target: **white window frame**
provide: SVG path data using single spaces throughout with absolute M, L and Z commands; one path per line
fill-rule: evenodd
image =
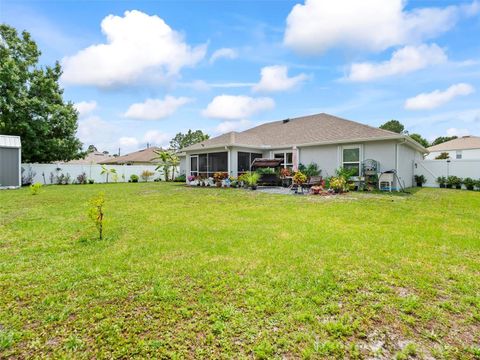
M 293 168 L 293 151 L 291 150 L 282 150 L 278 151 L 273 151 L 272 154 L 272 159 L 280 159 L 275 157 L 276 154 L 282 154 L 283 152 L 283 167 L 286 168 Z M 292 154 L 292 162 L 290 163 L 287 162 L 287 154 Z
M 354 144 L 350 145 L 346 145 L 341 147 L 341 167 L 343 168 L 345 164 L 358 164 L 359 169 L 359 173 L 358 176 L 362 176 L 362 167 L 361 165 L 363 157 L 363 146 L 360 144 Z M 352 161 L 344 161 L 344 150 L 348 150 L 346 149 L 358 149 L 359 151 L 359 160 L 354 162 Z
M 190 158 L 190 165 L 189 163 L 190 171 L 190 175 L 193 176 L 197 177 L 199 172 L 199 158 L 198 154 L 194 155 L 191 155 Z M 192 170 L 191 166 L 192 160 L 192 158 L 196 158 L 197 165 L 197 169 L 196 171 Z

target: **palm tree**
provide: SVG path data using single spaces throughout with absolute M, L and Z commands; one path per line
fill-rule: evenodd
M 156 168 L 157 172 L 160 168 L 162 168 L 165 176 L 165 181 L 169 181 L 169 167 L 171 166 L 172 154 L 171 152 L 164 150 L 156 150 L 154 151 L 157 156 L 152 159 L 153 160 L 158 160 L 159 162 L 158 166 Z
M 101 175 L 107 174 L 106 175 L 106 181 L 108 184 L 108 180 L 109 174 L 117 174 L 117 173 L 115 168 L 107 169 L 105 165 L 102 165 Z
M 178 156 L 174 153 L 171 153 L 170 165 L 172 166 L 172 180 L 176 179 L 175 178 L 175 172 L 176 168 L 180 165 L 180 160 Z

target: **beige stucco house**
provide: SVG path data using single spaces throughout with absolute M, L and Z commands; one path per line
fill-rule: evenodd
M 312 115 L 266 123 L 242 132 L 230 132 L 184 148 L 185 158 L 184 166 L 186 175 L 212 176 L 217 171 L 227 172 L 233 177 L 251 169 L 252 161 L 256 158 L 274 158 L 283 159 L 283 166 L 296 169 L 300 163 L 307 165 L 312 162 L 317 164 L 323 177 L 335 175 L 335 169 L 342 167 L 355 169 L 358 176 L 362 176 L 362 162 L 367 159 L 376 160 L 380 165 L 379 172 L 395 170 L 404 187 L 413 186 L 414 161 L 421 159 L 429 151 L 406 135 L 396 133 L 373 127 L 327 114 Z

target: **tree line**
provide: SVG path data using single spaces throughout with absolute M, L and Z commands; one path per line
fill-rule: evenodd
M 390 120 L 380 126 L 380 128 L 386 130 L 401 134 L 407 135 L 418 143 L 426 148 L 432 146 L 440 144 L 457 138 L 457 136 L 442 136 L 438 137 L 431 142 L 430 142 L 419 134 L 417 133 L 409 133 L 405 128 L 403 124 L 397 120 Z

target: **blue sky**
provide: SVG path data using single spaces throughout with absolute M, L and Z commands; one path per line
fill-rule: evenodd
M 86 146 L 93 143 L 101 150 L 128 152 L 144 147 L 147 142 L 165 147 L 176 132 L 199 128 L 212 135 L 231 130 L 241 130 L 263 122 L 322 112 L 377 126 L 392 118 L 400 120 L 410 132 L 420 133 L 428 139 L 443 135 L 480 134 L 480 3 L 473 1 L 330 0 L 285 1 L 42 1 L 0 0 L 0 21 L 31 33 L 42 51 L 41 64 L 50 65 L 59 59 L 64 67 L 63 85 L 66 99 L 76 103 L 80 112 L 79 136 Z

